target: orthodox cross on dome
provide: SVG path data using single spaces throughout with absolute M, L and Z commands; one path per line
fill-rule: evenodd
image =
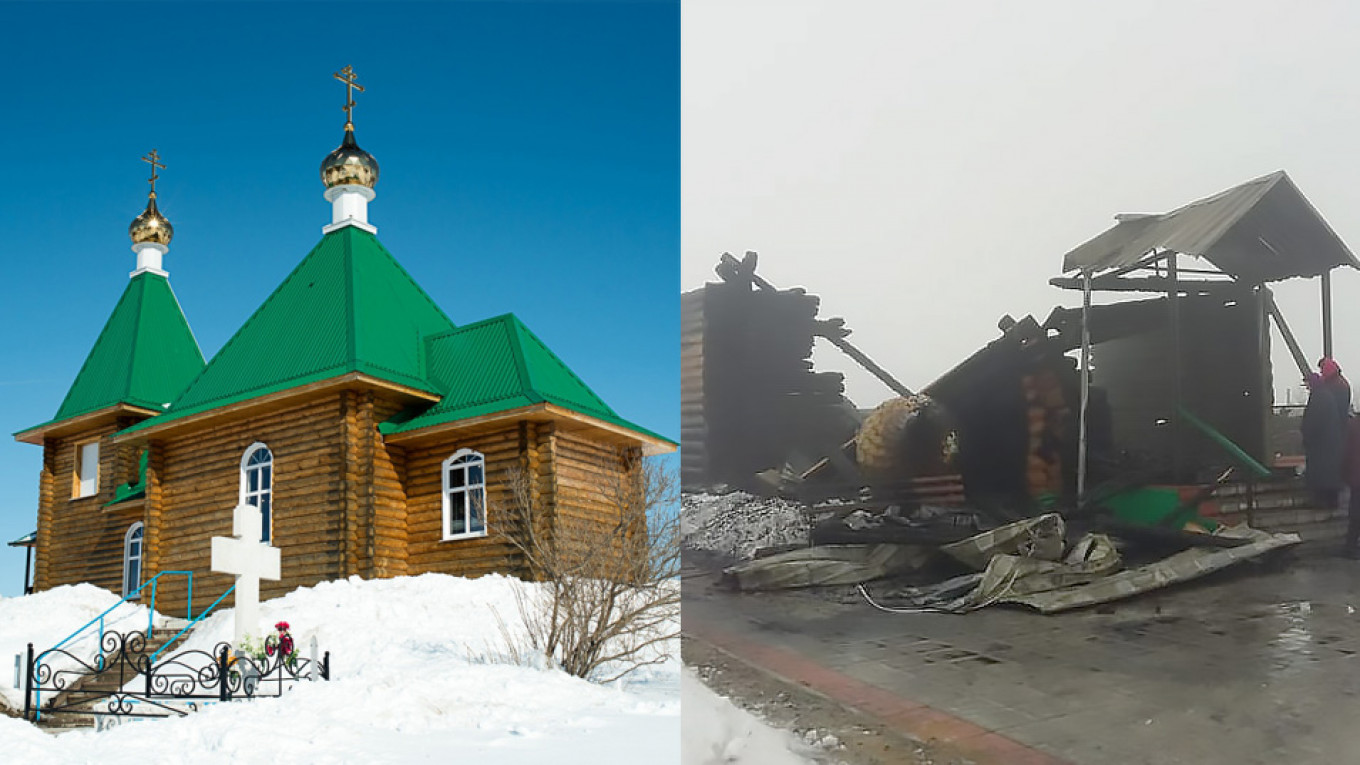
M 347 88 L 347 101 L 343 109 L 347 114 L 345 130 L 353 130 L 352 115 L 352 111 L 355 104 L 353 97 L 353 93 L 356 88 L 360 92 L 364 92 L 364 87 L 358 84 L 356 80 L 356 76 L 351 66 L 348 65 L 339 72 L 333 74 L 334 78 L 346 84 Z
M 148 162 L 152 167 L 152 174 L 149 181 L 151 187 L 150 196 L 155 198 L 155 183 L 158 178 L 156 171 L 158 169 L 166 169 L 165 165 L 159 162 L 159 157 L 157 149 L 152 149 L 150 153 L 142 158 L 142 161 Z
M 233 537 L 212 537 L 211 542 L 211 571 L 235 575 L 234 646 L 239 651 L 247 635 L 258 635 L 259 617 L 259 583 L 261 579 L 276 580 L 280 579 L 280 550 L 260 541 L 262 518 L 260 508 L 243 503 L 235 508 L 233 516 Z

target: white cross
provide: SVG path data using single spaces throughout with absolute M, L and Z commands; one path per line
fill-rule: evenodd
M 261 579 L 280 580 L 280 550 L 261 542 L 261 510 L 257 507 L 243 503 L 234 509 L 233 522 L 233 537 L 215 537 L 211 539 L 211 571 L 236 575 L 234 619 L 235 623 L 234 646 L 239 650 L 247 634 L 257 634 L 259 618 L 259 583 Z

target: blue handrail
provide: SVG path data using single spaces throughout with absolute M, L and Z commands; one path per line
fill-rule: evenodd
M 149 639 L 152 633 L 158 581 L 161 576 L 170 575 L 186 575 L 188 580 L 188 593 L 186 619 L 192 619 L 193 571 L 165 571 L 157 574 L 147 581 L 142 583 L 134 590 L 51 648 L 44 651 L 34 659 L 33 673 L 37 674 L 41 666 L 41 661 L 47 654 L 60 648 L 81 634 L 92 625 L 98 622 L 99 626 L 98 644 L 101 648 L 95 659 L 97 668 L 102 671 L 104 660 L 102 652 L 102 643 L 105 631 L 105 617 L 124 603 L 138 595 L 148 584 L 152 585 L 152 596 L 148 614 L 148 623 L 146 635 Z M 36 719 L 41 719 L 41 688 L 35 690 L 35 707 L 37 711 Z
M 235 589 L 235 583 L 218 598 L 182 629 L 151 656 L 148 662 L 148 666 L 154 666 L 154 662 L 159 655 L 195 625 L 202 620 L 229 594 Z

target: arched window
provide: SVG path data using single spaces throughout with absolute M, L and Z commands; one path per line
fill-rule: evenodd
M 243 455 L 241 469 L 239 503 L 257 506 L 261 513 L 261 542 L 270 543 L 272 536 L 272 454 L 265 444 L 257 442 L 248 448 Z
M 486 497 L 483 454 L 463 448 L 442 463 L 443 516 L 443 539 L 447 540 L 482 536 L 486 535 Z
M 137 522 L 130 526 L 125 536 L 124 552 L 123 592 L 125 597 L 129 595 L 140 586 L 143 554 L 143 523 Z M 132 599 L 140 598 L 140 594 Z

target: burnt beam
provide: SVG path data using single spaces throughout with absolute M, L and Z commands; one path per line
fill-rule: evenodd
M 1262 287 L 1267 312 L 1279 330 L 1303 378 L 1307 378 L 1311 371 L 1311 366 L 1274 300 L 1273 294 L 1269 289 Z
M 1181 294 L 1241 293 L 1243 287 L 1236 282 L 1225 280 L 1209 280 L 1175 281 L 1166 277 L 1110 278 L 1103 276 L 1092 279 L 1091 288 L 1095 291 L 1168 293 L 1175 284 Z M 1064 289 L 1083 290 L 1083 284 L 1080 277 L 1056 277 L 1049 280 L 1050 285 Z

